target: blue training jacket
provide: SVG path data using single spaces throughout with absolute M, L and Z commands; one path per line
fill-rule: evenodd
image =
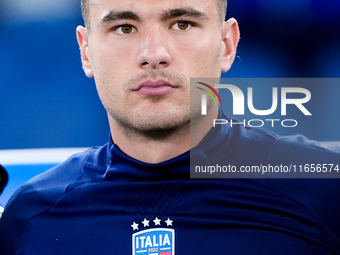
M 283 137 L 263 129 L 249 128 L 238 125 L 221 125 L 212 129 L 197 147 L 186 153 L 160 164 L 147 164 L 131 158 L 110 141 L 103 146 L 75 155 L 56 167 L 32 179 L 17 191 L 8 204 L 0 222 L 0 254 L 44 255 L 77 254 L 157 255 L 220 254 L 265 255 L 340 254 L 340 178 L 271 178 L 268 174 L 260 178 L 190 178 L 190 158 L 201 165 L 213 165 L 220 164 L 240 166 L 323 163 L 336 165 L 340 163 L 340 153 L 333 150 L 322 148 L 300 135 Z M 216 177 L 226 177 L 223 173 Z

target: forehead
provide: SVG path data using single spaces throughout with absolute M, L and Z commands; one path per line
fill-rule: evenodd
M 88 4 L 91 23 L 99 19 L 106 14 L 111 11 L 132 11 L 137 13 L 141 16 L 148 17 L 155 17 L 155 15 L 159 14 L 166 10 L 171 9 L 187 7 L 193 8 L 199 11 L 205 13 L 209 17 L 218 16 L 218 13 L 216 0 L 88 0 Z

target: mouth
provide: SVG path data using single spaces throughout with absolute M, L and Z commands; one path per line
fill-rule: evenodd
M 136 91 L 147 96 L 163 96 L 176 90 L 176 86 L 175 86 L 170 83 L 163 80 L 157 80 L 156 82 L 148 80 L 148 81 L 145 82 L 139 85 L 134 91 Z

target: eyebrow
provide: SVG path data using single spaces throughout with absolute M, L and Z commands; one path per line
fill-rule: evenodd
M 195 9 L 191 7 L 184 7 L 182 8 L 177 8 L 164 11 L 161 15 L 161 20 L 164 21 L 170 19 L 177 18 L 182 16 L 196 18 L 207 18 L 207 16 L 206 14 Z
M 101 24 L 104 24 L 112 22 L 118 20 L 126 19 L 127 20 L 134 20 L 140 22 L 141 20 L 141 18 L 135 13 L 131 11 L 114 11 L 110 10 L 101 20 Z

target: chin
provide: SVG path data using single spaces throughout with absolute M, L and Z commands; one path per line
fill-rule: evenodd
M 142 116 L 145 118 L 138 119 L 140 120 L 134 122 L 133 126 L 137 129 L 147 131 L 165 131 L 179 128 L 186 124 L 190 123 L 190 114 L 180 115 L 176 115 L 164 113 L 162 115 L 156 114 L 157 115 Z
M 111 115 L 126 134 L 131 135 L 141 135 L 141 136 L 159 140 L 160 139 L 165 139 L 170 136 L 183 129 L 184 126 L 190 126 L 190 112 L 181 112 L 177 111 L 167 112 L 165 111 L 160 113 L 156 111 L 148 114 L 143 114 L 131 113 L 122 117 L 115 115 Z
M 187 119 L 186 120 L 157 123 L 149 123 L 146 125 L 140 125 L 135 127 L 133 131 L 137 134 L 141 135 L 146 138 L 148 138 L 154 140 L 164 140 L 172 136 L 177 135 L 182 132 L 183 128 L 186 126 L 190 127 L 190 121 L 191 120 Z

